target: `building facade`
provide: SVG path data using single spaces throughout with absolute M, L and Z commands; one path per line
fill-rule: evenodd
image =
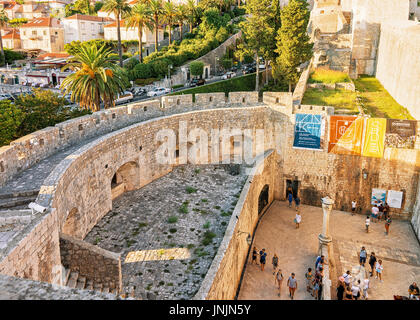
M 24 25 L 20 26 L 20 35 L 21 39 L 22 49 L 41 49 L 47 52 L 59 52 L 64 50 L 64 29 L 62 23 L 56 18 L 47 17 L 49 18 L 37 18 L 30 21 Z
M 105 17 L 91 16 L 85 15 L 77 14 L 63 19 L 64 35 L 64 43 L 69 43 L 73 41 L 86 41 L 96 39 L 104 39 L 104 26 L 109 23 L 113 21 L 111 18 Z

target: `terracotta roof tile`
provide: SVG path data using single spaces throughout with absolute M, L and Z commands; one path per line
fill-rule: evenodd
M 45 17 L 41 18 L 36 18 L 32 20 L 21 26 L 21 28 L 28 27 L 52 27 L 52 23 L 54 18 L 48 17 Z M 57 24 L 60 24 L 60 22 L 61 21 L 57 20 Z
M 111 22 L 115 20 L 108 17 L 104 17 L 92 16 L 87 15 L 75 14 L 64 19 L 77 20 L 95 21 L 100 22 Z

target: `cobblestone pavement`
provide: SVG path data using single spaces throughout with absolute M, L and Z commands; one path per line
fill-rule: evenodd
M 306 291 L 304 275 L 308 267 L 314 267 L 318 246 L 318 236 L 322 228 L 322 211 L 321 207 L 301 206 L 302 222 L 297 230 L 293 221 L 296 210 L 288 208 L 286 202 L 275 201 L 262 220 L 256 232 L 254 244 L 259 249 L 264 247 L 268 253 L 267 265 L 263 273 L 258 266 L 247 264 L 240 292 L 239 299 L 289 299 L 286 281 L 291 272 L 295 272 L 298 283 L 298 289 L 295 294 L 295 300 L 314 299 Z M 383 276 L 383 282 L 379 282 L 375 277 L 371 277 L 371 288 L 369 292 L 369 298 L 373 300 L 382 300 L 393 299 L 393 295 L 407 295 L 408 286 L 414 281 L 420 283 L 420 246 L 409 222 L 394 220 L 391 226 L 389 236 L 384 234 L 384 222 L 371 223 L 370 232 L 366 234 L 364 225 L 365 215 L 359 215 L 351 216 L 351 213 L 333 210 L 330 220 L 330 228 L 333 239 L 333 252 L 335 263 L 331 277 L 333 288 L 332 299 L 335 299 L 334 289 L 337 282 L 337 277 L 348 270 L 355 272 L 359 270 L 359 251 L 363 245 L 369 253 L 373 251 L 383 262 L 384 269 Z M 274 252 L 279 256 L 279 264 L 285 278 L 283 282 L 281 298 L 277 296 L 271 261 Z
M 144 299 L 191 299 L 198 290 L 224 235 L 226 227 L 246 178 L 244 174 L 232 175 L 227 166 L 188 166 L 175 167 L 174 171 L 136 191 L 127 192 L 114 201 L 114 207 L 91 231 L 84 240 L 114 252 L 122 252 L 123 289 L 131 293 L 131 287 L 136 286 L 135 295 Z M 208 231 L 213 232 L 215 236 L 207 245 L 203 244 L 204 234 Z

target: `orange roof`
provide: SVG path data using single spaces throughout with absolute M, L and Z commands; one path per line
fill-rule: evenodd
M 61 58 L 66 58 L 71 56 L 67 53 L 45 53 L 38 56 L 38 59 L 44 59 Z
M 32 20 L 21 26 L 21 28 L 26 27 L 52 27 L 52 22 L 54 18 L 48 17 L 45 17 L 41 18 L 36 18 Z M 60 22 L 58 19 L 56 20 L 57 24 L 60 24 Z
M 114 20 L 108 17 L 88 16 L 90 15 L 75 14 L 64 19 L 79 20 L 93 21 L 102 22 L 108 22 L 114 21 Z
M 14 29 L 13 29 L 10 31 L 1 38 L 5 39 L 20 39 L 20 34 L 18 30 Z

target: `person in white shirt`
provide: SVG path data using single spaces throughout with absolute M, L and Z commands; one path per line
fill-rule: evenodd
M 378 260 L 376 263 L 375 267 L 376 271 L 377 274 L 375 278 L 378 278 L 378 276 L 381 283 L 382 281 L 382 273 L 383 271 L 382 260 Z
M 352 277 L 350 271 L 348 270 L 347 272 L 342 275 L 344 279 L 344 281 L 346 285 L 350 285 L 351 279 Z
M 368 233 L 369 232 L 370 218 L 368 215 L 365 221 L 366 232 Z
M 377 206 L 376 204 L 374 207 L 373 206 L 371 211 L 372 213 L 372 221 L 375 222 L 377 222 L 378 221 L 379 209 Z M 375 220 L 376 218 L 376 221 Z
M 352 208 L 352 210 L 351 208 L 352 212 L 351 215 L 355 215 L 356 207 L 357 203 L 356 200 L 353 200 L 351 204 Z
M 359 281 L 358 279 L 357 284 L 353 284 L 351 288 L 352 293 L 353 297 L 354 300 L 358 300 L 358 299 L 360 296 L 360 279 Z
M 301 216 L 299 210 L 296 214 L 295 218 L 296 228 L 299 228 L 299 225 L 301 221 Z
M 365 280 L 364 278 L 363 291 L 363 295 L 365 300 L 368 300 L 368 292 L 370 280 L 367 277 Z

